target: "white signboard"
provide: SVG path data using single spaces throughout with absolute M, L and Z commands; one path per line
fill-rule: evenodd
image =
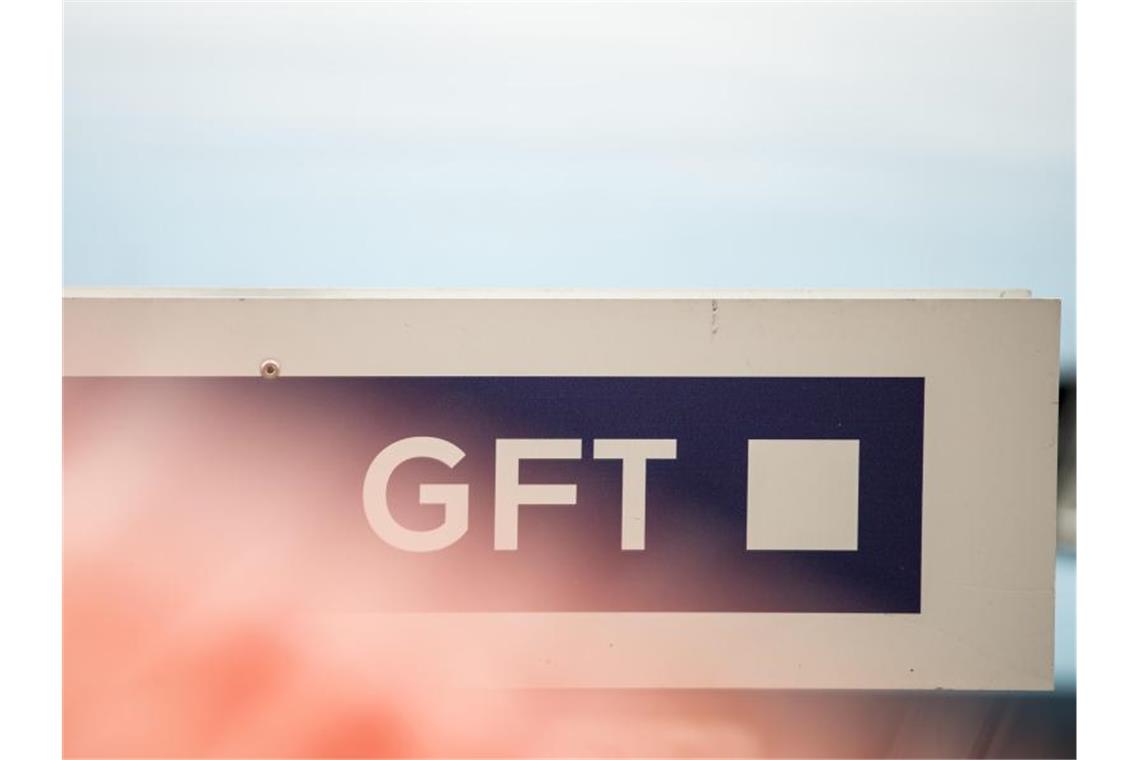
M 190 647 L 236 617 L 269 625 L 295 649 L 356 677 L 387 679 L 400 672 L 421 682 L 465 686 L 901 689 L 1050 689 L 1052 678 L 1059 303 L 1018 293 L 781 294 L 729 291 L 714 293 L 177 293 L 72 292 L 65 300 L 65 615 L 106 618 L 125 608 L 138 620 L 175 615 Z M 66 628 L 67 668 L 90 675 L 113 665 L 95 628 Z

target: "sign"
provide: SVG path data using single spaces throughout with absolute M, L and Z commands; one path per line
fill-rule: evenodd
M 428 682 L 490 686 L 1051 689 L 1058 303 L 1020 294 L 890 294 L 814 297 L 728 292 L 713 294 L 214 293 L 73 293 L 65 301 L 65 615 L 130 600 L 135 615 L 174 607 L 206 633 L 240 610 L 377 679 L 393 669 L 411 669 Z M 69 660 L 98 669 L 98 644 L 71 626 L 64 637 Z

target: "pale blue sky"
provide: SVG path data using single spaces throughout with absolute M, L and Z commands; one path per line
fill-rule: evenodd
M 69 286 L 302 287 L 1026 287 L 1064 300 L 1063 356 L 1074 362 L 1074 12 L 1068 3 L 908 3 L 534 6 L 518 5 L 85 3 L 66 5 L 64 282 Z

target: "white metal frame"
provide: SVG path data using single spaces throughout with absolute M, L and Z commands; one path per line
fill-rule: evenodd
M 1052 689 L 1059 301 L 1031 298 L 1027 291 L 893 292 L 652 291 L 640 292 L 516 291 L 70 291 L 64 298 L 64 367 L 66 376 L 255 376 L 266 358 L 279 361 L 282 376 L 465 375 L 588 375 L 921 376 L 926 378 L 922 596 L 920 615 L 745 613 L 490 613 L 364 614 L 313 623 L 394 651 L 417 641 L 425 678 L 448 678 L 445 656 L 477 658 L 486 664 L 479 684 L 492 686 Z M 496 645 L 464 653 L 461 629 Z

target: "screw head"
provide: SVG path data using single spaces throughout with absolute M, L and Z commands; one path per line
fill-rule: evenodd
M 265 359 L 260 366 L 260 376 L 264 379 L 277 379 L 280 375 L 280 365 L 275 359 Z

